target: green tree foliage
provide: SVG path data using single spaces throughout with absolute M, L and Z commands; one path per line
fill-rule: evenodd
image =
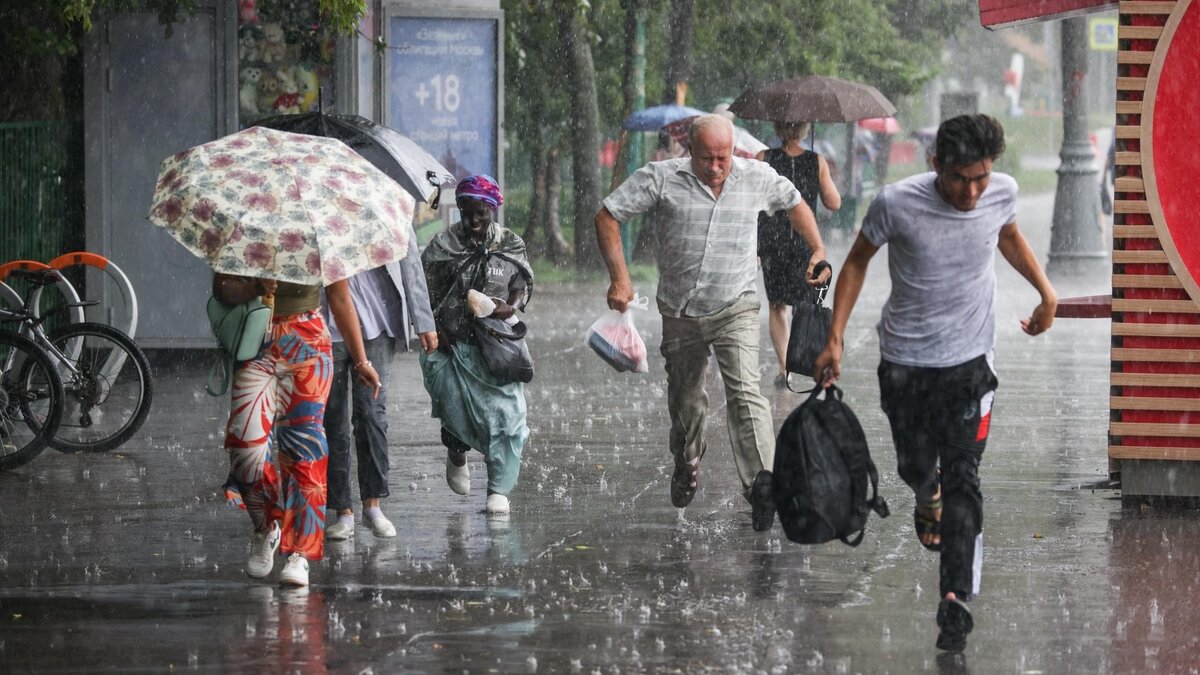
M 704 102 L 734 96 L 752 84 L 808 74 L 828 75 L 871 84 L 893 99 L 915 93 L 936 74 L 946 40 L 963 24 L 977 19 L 972 0 L 778 0 L 768 3 L 728 3 L 721 0 L 696 0 L 696 53 L 702 57 L 696 59 L 692 90 L 697 101 Z
M 26 0 L 0 0 L 0 41 L 6 51 L 33 56 L 66 55 L 79 52 L 81 36 L 91 31 L 96 12 L 155 12 L 169 36 L 172 27 L 179 19 L 196 12 L 196 0 L 39 0 L 33 3 Z M 367 0 L 318 0 L 318 6 L 321 14 L 335 32 L 345 35 L 354 35 L 367 9 Z

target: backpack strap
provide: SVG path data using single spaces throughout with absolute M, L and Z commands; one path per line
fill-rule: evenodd
M 886 518 L 891 514 L 885 499 L 878 496 L 878 476 L 876 467 L 871 459 L 867 457 L 866 462 L 866 468 L 871 486 L 872 498 L 866 502 L 867 506 L 882 518 Z M 852 540 L 845 536 L 840 537 L 841 541 L 850 546 L 855 547 L 860 544 L 865 534 L 865 522 L 864 527 L 858 531 L 857 535 Z
M 863 539 L 865 535 L 865 528 L 860 529 L 855 537 L 851 539 L 844 535 L 839 537 L 842 542 L 852 547 L 857 547 Z
M 867 466 L 872 488 L 872 497 L 868 505 L 879 517 L 886 518 L 891 514 L 886 500 L 878 495 L 878 482 L 877 471 L 873 461 L 867 458 Z
M 230 384 L 231 374 L 233 367 L 232 358 L 227 355 L 223 350 L 219 350 L 217 357 L 210 369 L 208 380 L 205 389 L 208 394 L 215 397 L 224 395 L 228 390 Z M 219 368 L 221 372 L 219 383 L 215 380 Z

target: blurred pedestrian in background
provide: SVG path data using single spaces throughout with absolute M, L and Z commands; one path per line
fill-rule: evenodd
M 805 279 L 812 253 L 806 242 L 792 228 L 787 211 L 781 210 L 771 213 L 760 213 L 758 217 L 758 253 L 763 273 L 765 290 L 769 304 L 769 333 L 777 357 L 778 373 L 774 379 L 776 387 L 786 387 L 786 355 L 791 323 L 791 307 L 802 302 L 815 302 L 817 292 Z M 808 123 L 775 122 L 774 128 L 782 146 L 760 152 L 756 159 L 767 163 L 796 187 L 811 211 L 816 214 L 818 195 L 828 211 L 837 211 L 841 205 L 841 199 L 824 156 L 804 148 L 802 142 L 812 126 Z

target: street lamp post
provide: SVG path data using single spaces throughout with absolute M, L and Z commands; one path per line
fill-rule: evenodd
M 1074 17 L 1061 21 L 1062 82 L 1063 102 L 1063 141 L 1052 222 L 1050 251 L 1047 269 L 1050 274 L 1073 275 L 1101 270 L 1108 266 L 1108 251 L 1102 236 L 1098 178 L 1093 149 L 1088 139 L 1085 88 L 1087 69 L 1087 17 Z

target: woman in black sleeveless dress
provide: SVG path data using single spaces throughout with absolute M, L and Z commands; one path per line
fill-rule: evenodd
M 786 381 L 786 353 L 791 321 L 791 307 L 800 302 L 814 302 L 816 290 L 803 279 L 811 252 L 800 236 L 793 231 L 785 211 L 779 211 L 772 214 L 760 213 L 758 224 L 758 248 L 769 306 L 769 332 L 777 357 L 779 373 L 775 381 L 777 386 L 784 386 Z M 757 158 L 770 164 L 777 172 L 791 180 L 815 214 L 818 194 L 826 210 L 835 211 L 840 208 L 841 200 L 824 157 L 803 147 L 801 141 L 808 132 L 810 124 L 777 122 L 774 130 L 781 140 L 782 147 L 762 151 Z

